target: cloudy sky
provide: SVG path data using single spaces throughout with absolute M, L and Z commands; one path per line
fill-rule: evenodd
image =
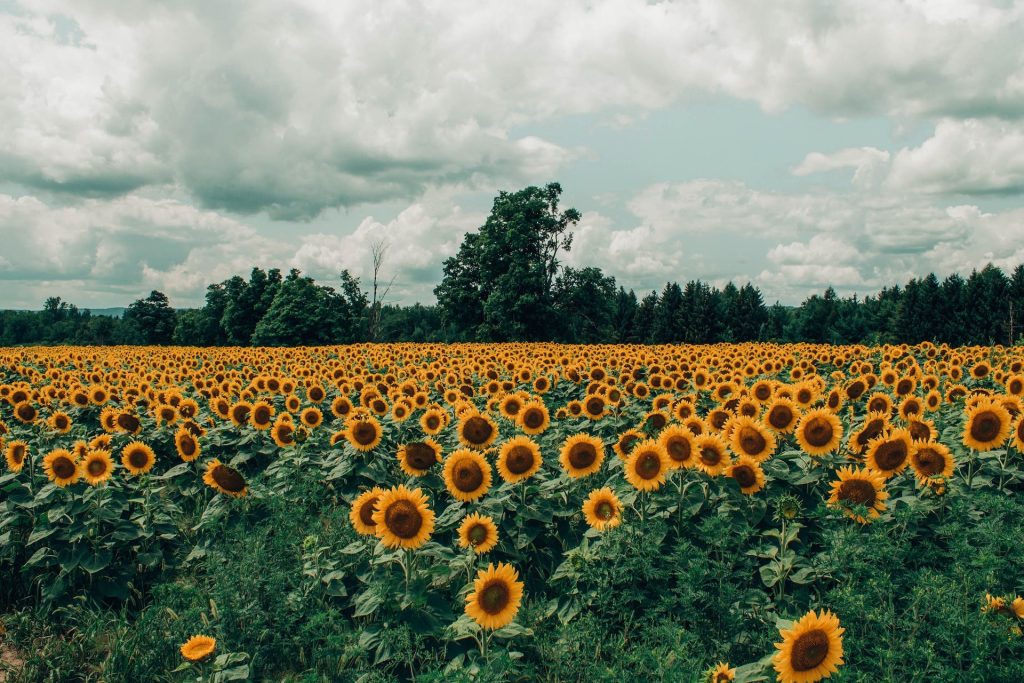
M 565 204 L 583 213 L 567 263 L 600 266 L 628 287 L 649 291 L 668 280 L 753 281 L 771 302 L 795 303 L 830 284 L 842 293 L 867 293 L 915 274 L 966 272 L 989 261 L 1011 268 L 1024 260 L 1024 2 L 948 0 L 791 2 L 595 0 L 443 1 L 79 0 L 0 0 L 0 308 L 38 308 L 52 294 L 86 307 L 120 306 L 159 288 L 179 307 L 200 304 L 206 284 L 258 266 L 296 267 L 330 285 L 343 267 L 366 277 L 371 243 L 385 238 L 391 246 L 385 270 L 397 274 L 393 300 L 431 302 L 441 263 L 486 216 L 495 193 L 558 180 Z

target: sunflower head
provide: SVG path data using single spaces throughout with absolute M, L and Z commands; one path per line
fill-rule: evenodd
M 205 635 L 195 635 L 188 639 L 185 643 L 180 646 L 180 651 L 182 655 L 186 660 L 194 662 L 200 661 L 212 655 L 216 648 L 216 639 Z
M 472 548 L 476 554 L 484 554 L 493 549 L 498 544 L 498 528 L 491 517 L 477 513 L 471 513 L 465 517 L 458 529 L 459 545 L 464 548 Z
M 893 429 L 886 435 L 879 436 L 868 444 L 866 463 L 873 471 L 880 473 L 883 477 L 888 478 L 900 473 L 908 466 L 914 449 L 914 445 L 909 432 L 904 429 Z
M 795 430 L 798 444 L 808 455 L 819 456 L 832 452 L 839 447 L 842 437 L 842 425 L 838 417 L 827 409 L 821 408 L 812 410 L 802 415 Z
M 7 466 L 12 472 L 19 472 L 23 469 L 25 461 L 29 453 L 29 446 L 27 442 L 19 440 L 15 440 L 8 443 L 4 449 L 4 454 Z
M 358 534 L 369 536 L 377 536 L 377 528 L 373 516 L 378 502 L 385 489 L 378 487 L 373 488 L 359 495 L 353 503 L 348 516 Z
M 365 452 L 371 451 L 380 444 L 383 433 L 382 427 L 375 417 L 366 415 L 349 420 L 346 431 L 346 437 L 351 445 L 357 450 Z
M 410 442 L 401 446 L 397 454 L 401 469 L 410 476 L 423 476 L 430 470 L 432 466 L 441 461 L 442 446 L 429 437 L 419 441 Z
M 630 484 L 640 491 L 657 490 L 666 480 L 667 473 L 671 468 L 669 458 L 664 449 L 657 441 L 648 439 L 641 442 L 636 445 L 625 464 L 625 475 Z
M 468 410 L 460 419 L 458 425 L 458 438 L 465 447 L 481 450 L 485 449 L 494 443 L 498 435 L 498 429 L 496 424 L 488 415 Z
M 138 476 L 149 472 L 155 464 L 156 458 L 153 449 L 143 442 L 137 441 L 133 441 L 123 447 L 121 454 L 121 460 L 122 464 L 129 472 L 132 476 Z
M 774 453 L 777 444 L 775 435 L 752 418 L 747 416 L 740 416 L 732 421 L 731 444 L 733 452 L 740 456 L 746 456 L 761 462 L 768 460 Z
M 522 410 L 519 412 L 517 421 L 523 432 L 529 435 L 536 435 L 545 431 L 550 425 L 550 417 L 546 406 L 540 401 L 531 401 L 523 406 Z
M 1011 416 L 1004 406 L 994 401 L 985 400 L 977 402 L 973 407 L 968 409 L 966 422 L 964 427 L 963 440 L 964 445 L 975 450 L 983 452 L 997 448 L 1004 443 L 1009 436 L 1011 429 Z
M 44 470 L 50 481 L 60 487 L 65 487 L 77 481 L 81 475 L 81 469 L 79 464 L 72 453 L 64 449 L 55 449 L 45 456 L 43 462 Z
M 467 449 L 458 449 L 447 456 L 445 460 L 443 475 L 447 489 L 455 499 L 465 502 L 472 502 L 483 496 L 490 488 L 492 480 L 492 470 L 490 465 L 480 453 Z
M 208 463 L 203 477 L 204 483 L 223 494 L 237 498 L 245 497 L 248 492 L 247 483 L 242 474 L 237 470 L 220 462 L 216 457 Z
M 731 464 L 724 440 L 716 434 L 705 434 L 695 438 L 696 464 L 699 469 L 709 476 L 718 476 Z
M 88 451 L 81 464 L 82 476 L 88 484 L 95 486 L 107 481 L 111 477 L 114 467 L 114 463 L 110 452 L 106 450 L 96 449 Z
M 735 480 L 740 488 L 741 492 L 747 495 L 753 495 L 764 488 L 766 480 L 764 472 L 759 461 L 749 456 L 742 455 L 725 469 L 725 475 Z
M 500 448 L 497 463 L 497 468 L 502 479 L 509 483 L 514 483 L 526 480 L 534 475 L 539 469 L 542 463 L 541 450 L 537 443 L 526 436 L 517 436 L 505 442 Z
M 466 598 L 465 613 L 483 629 L 498 629 L 511 623 L 519 609 L 522 599 L 524 583 L 518 580 L 518 573 L 510 564 L 500 563 L 496 566 L 491 564 L 485 569 L 479 570 L 473 585 L 473 590 Z
M 562 467 L 571 478 L 578 478 L 593 474 L 600 470 L 605 456 L 605 447 L 600 438 L 583 433 L 578 433 L 566 439 L 560 451 L 559 460 Z
M 395 548 L 415 549 L 426 543 L 434 529 L 434 514 L 427 504 L 427 497 L 419 488 L 411 490 L 402 485 L 382 492 L 372 515 L 377 534 L 386 547 Z
M 829 677 L 838 670 L 839 665 L 844 664 L 842 636 L 844 632 L 837 617 L 829 611 L 824 611 L 819 614 L 812 610 L 796 621 L 790 629 L 784 629 L 780 631 L 782 642 L 774 644 L 778 651 L 772 659 L 780 683 L 807 683 Z
M 879 516 L 886 509 L 885 501 L 889 495 L 884 489 L 885 479 L 883 475 L 870 469 L 855 469 L 851 467 L 843 467 L 835 472 L 839 479 L 832 483 L 831 495 L 827 503 L 840 507 L 847 516 L 862 524 L 866 524 Z
M 622 503 L 610 487 L 592 490 L 582 507 L 586 522 L 592 528 L 602 531 L 618 526 L 622 519 Z

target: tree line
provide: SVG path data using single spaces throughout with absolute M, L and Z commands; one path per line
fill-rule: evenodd
M 437 304 L 404 306 L 378 301 L 378 278 L 385 250 L 375 244 L 372 287 L 369 292 L 345 269 L 333 285 L 318 282 L 296 270 L 253 268 L 247 279 L 239 275 L 208 286 L 203 307 L 176 311 L 159 290 L 130 304 L 121 318 L 94 315 L 54 296 L 46 300 L 42 311 L 0 311 L 0 344 L 170 344 L 216 346 L 283 346 L 405 341 L 554 341 L 572 343 L 702 343 L 751 341 L 849 343 L 917 343 L 925 340 L 956 345 L 1017 342 L 1021 335 L 1020 315 L 1024 307 L 1024 264 L 1007 274 L 991 264 L 964 277 L 956 273 L 941 280 L 934 274 L 880 290 L 876 295 L 841 297 L 831 288 L 807 298 L 800 306 L 767 305 L 756 285 L 728 283 L 720 289 L 700 280 L 666 283 L 661 290 L 637 295 L 597 267 L 567 267 L 559 257 L 572 249 L 572 228 L 582 217 L 574 208 L 559 211 L 560 184 L 499 193 L 484 226 L 465 235 L 458 252 L 443 263 L 443 280 L 434 288 Z

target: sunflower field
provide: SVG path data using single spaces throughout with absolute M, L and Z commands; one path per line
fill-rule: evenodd
M 0 350 L 0 680 L 13 681 L 650 681 L 1024 681 L 1024 348 L 915 346 L 739 345 L 663 346 L 520 344 L 407 344 L 301 348 L 46 347 Z

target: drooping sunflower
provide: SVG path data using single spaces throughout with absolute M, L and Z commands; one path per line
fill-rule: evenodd
M 1011 416 L 1004 406 L 994 401 L 980 401 L 967 411 L 967 419 L 964 426 L 963 441 L 964 445 L 977 451 L 984 452 L 997 448 L 1004 443 L 1009 436 L 1011 429 Z
M 777 446 L 776 436 L 752 418 L 747 416 L 734 417 L 730 442 L 733 452 L 740 456 L 747 456 L 759 462 L 763 462 L 771 458 Z
M 154 466 L 156 459 L 155 453 L 151 447 L 144 443 L 139 441 L 133 441 L 123 447 L 121 453 L 121 462 L 131 475 L 138 476 L 149 472 Z
M 401 469 L 411 476 L 424 476 L 434 464 L 441 462 L 442 446 L 430 437 L 421 440 L 403 444 L 399 449 L 397 455 Z
M 671 468 L 670 459 L 662 446 L 655 440 L 649 439 L 641 442 L 634 447 L 631 454 L 625 464 L 625 477 L 637 490 L 644 491 L 657 490 L 666 480 L 667 473 Z
M 751 457 L 742 455 L 726 468 L 725 475 L 734 479 L 740 487 L 741 492 L 747 495 L 753 495 L 764 488 L 766 480 L 764 472 L 759 461 Z
M 629 458 L 637 444 L 643 441 L 645 437 L 641 432 L 633 429 L 629 429 L 619 434 L 615 444 L 613 445 L 613 449 L 620 459 L 625 461 Z
M 947 480 L 952 477 L 954 466 L 954 461 L 949 448 L 943 444 L 933 441 L 915 441 L 913 452 L 910 459 L 910 463 L 918 479 L 923 483 L 928 483 L 939 478 Z
M 511 623 L 519 609 L 522 599 L 524 584 L 519 579 L 518 572 L 508 563 L 499 563 L 496 568 L 493 563 L 478 572 L 474 582 L 474 589 L 466 598 L 465 613 L 484 629 L 499 629 Z
M 499 473 L 503 480 L 509 483 L 514 483 L 525 480 L 533 476 L 539 469 L 542 463 L 541 451 L 539 445 L 527 436 L 517 436 L 505 442 L 500 449 L 496 464 Z
M 837 470 L 838 481 L 832 482 L 829 504 L 841 507 L 847 516 L 862 524 L 866 524 L 880 515 L 886 508 L 884 501 L 890 496 L 884 489 L 885 479 L 882 475 L 869 469 L 858 469 L 848 466 Z M 858 509 L 862 507 L 868 511 L 866 517 Z
M 475 554 L 485 554 L 494 548 L 498 542 L 498 528 L 491 517 L 477 513 L 471 513 L 465 517 L 458 529 L 459 545 L 464 548 L 472 548 Z
M 382 427 L 375 417 L 368 415 L 364 415 L 349 420 L 346 430 L 346 437 L 350 444 L 357 450 L 365 452 L 371 451 L 380 444 L 383 433 Z
M 904 429 L 893 429 L 886 435 L 879 436 L 868 444 L 868 450 L 865 461 L 868 467 L 887 479 L 901 472 L 908 466 L 914 449 L 914 445 L 909 432 Z
M 433 531 L 435 516 L 428 504 L 428 499 L 421 489 L 409 490 L 403 484 L 382 493 L 377 503 L 372 516 L 378 535 L 385 546 L 391 548 L 415 549 L 426 543 Z
M 466 413 L 460 418 L 457 428 L 459 441 L 466 447 L 481 450 L 485 449 L 494 443 L 498 435 L 498 427 L 490 416 L 475 411 Z
M 820 456 L 834 451 L 841 443 L 843 431 L 841 422 L 835 414 L 824 408 L 818 408 L 810 411 L 801 416 L 796 428 L 796 439 L 802 450 L 812 456 Z
M 29 446 L 26 441 L 19 440 L 15 440 L 8 443 L 4 451 L 5 458 L 8 468 L 13 472 L 19 472 L 23 469 L 25 461 L 29 453 Z
M 779 650 L 772 659 L 780 683 L 813 683 L 829 677 L 844 663 L 842 636 L 845 630 L 840 625 L 839 618 L 827 609 L 819 614 L 812 610 L 795 622 L 791 628 L 779 631 L 783 641 L 774 645 Z
M 859 429 L 852 434 L 848 442 L 848 449 L 855 454 L 861 454 L 871 441 L 882 435 L 888 427 L 888 415 L 879 413 L 868 413 Z
M 377 528 L 373 516 L 377 504 L 385 490 L 376 486 L 359 495 L 352 504 L 349 515 L 350 520 L 357 533 L 367 536 L 377 536 Z
M 182 655 L 186 660 L 194 662 L 200 661 L 212 655 L 216 647 L 216 639 L 205 635 L 195 635 L 188 639 L 185 643 L 180 646 L 180 651 Z
M 465 502 L 472 502 L 483 496 L 490 488 L 492 480 L 492 470 L 490 465 L 480 453 L 467 449 L 458 449 L 446 457 L 444 467 L 443 475 L 447 489 L 455 499 Z
M 763 418 L 766 425 L 777 433 L 789 433 L 794 430 L 798 419 L 800 415 L 799 409 L 796 403 L 789 399 L 781 397 L 775 397 L 767 406 Z
M 607 486 L 590 492 L 582 507 L 583 514 L 588 525 L 593 528 L 602 531 L 621 525 L 622 517 L 622 504 L 612 489 Z
M 82 475 L 87 483 L 94 486 L 107 481 L 111 477 L 114 467 L 114 463 L 111 454 L 108 450 L 97 449 L 88 451 L 84 459 L 81 464 Z
M 186 427 L 181 427 L 175 434 L 175 445 L 177 452 L 183 461 L 190 462 L 198 458 L 201 453 L 201 447 L 195 436 Z
M 550 425 L 550 417 L 546 406 L 540 401 L 532 401 L 524 405 L 518 416 L 518 424 L 527 435 L 536 435 L 544 432 Z
M 77 481 L 81 475 L 81 469 L 73 454 L 65 449 L 55 449 L 45 456 L 43 462 L 44 470 L 50 481 L 60 487 L 65 487 Z
M 216 458 L 208 463 L 203 477 L 204 483 L 221 493 L 237 498 L 246 497 L 248 490 L 246 480 L 239 471 L 222 463 Z
M 697 458 L 696 466 L 708 476 L 719 476 L 731 464 L 725 443 L 717 434 L 704 434 L 695 439 L 695 447 Z
M 670 460 L 670 467 L 674 469 L 683 468 L 696 468 L 696 453 L 694 445 L 695 438 L 692 432 L 682 425 L 670 425 L 661 431 L 658 437 L 658 442 L 664 449 Z
M 605 456 L 605 447 L 600 438 L 583 433 L 578 433 L 566 439 L 560 451 L 559 460 L 562 467 L 571 478 L 579 478 L 593 474 L 600 470 Z

